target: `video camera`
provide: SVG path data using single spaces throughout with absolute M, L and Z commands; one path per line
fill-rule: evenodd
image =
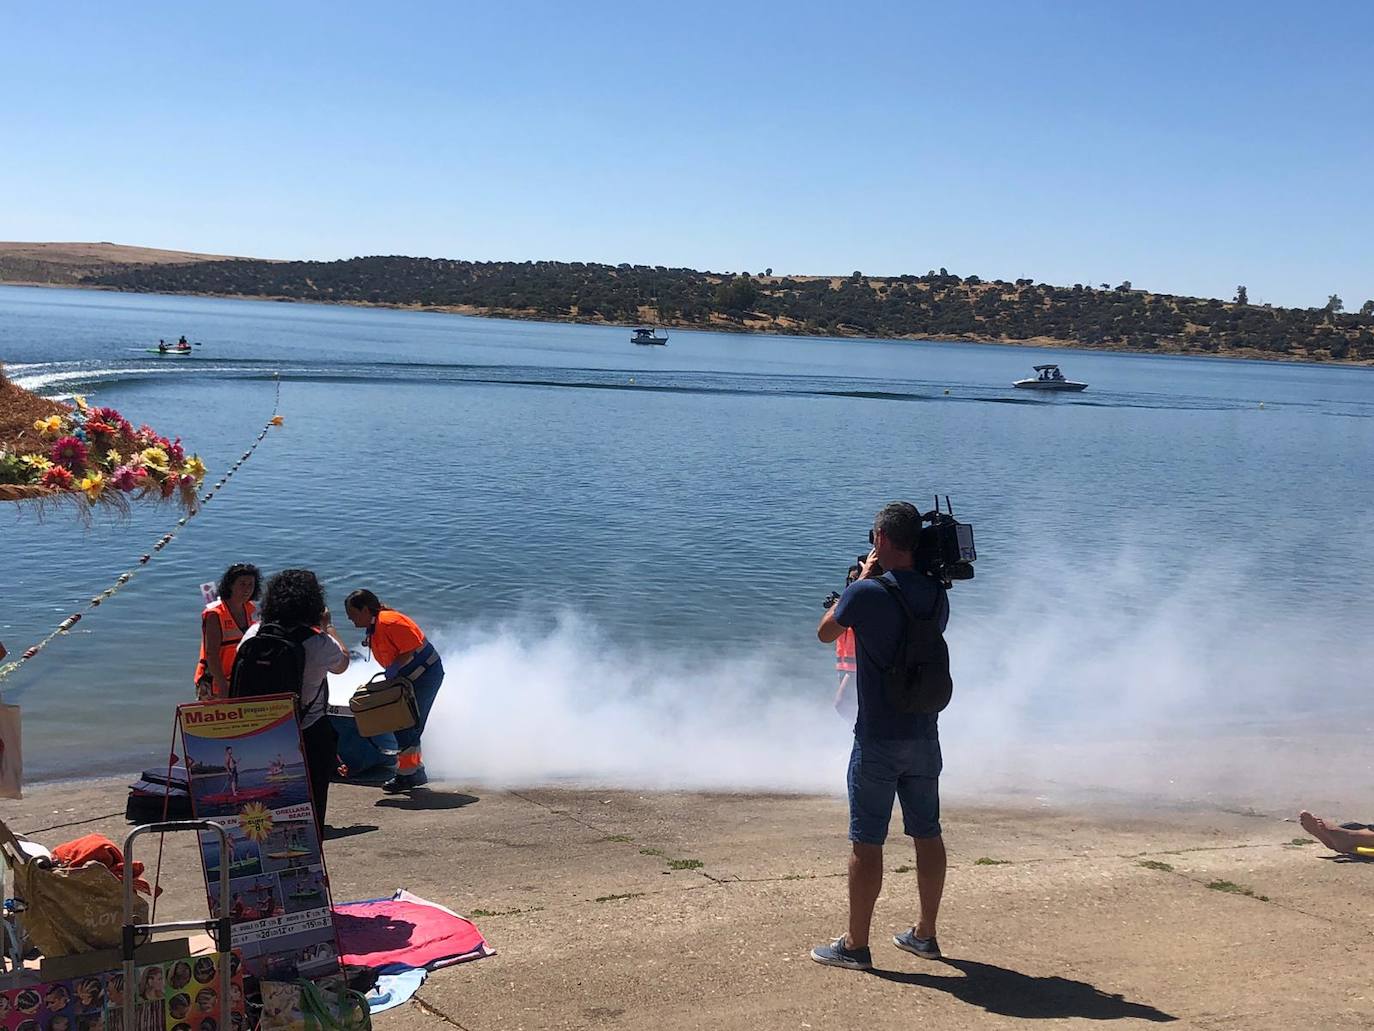
M 972 525 L 955 520 L 948 495 L 944 498 L 945 510 L 941 512 L 939 495 L 936 495 L 936 508 L 922 515 L 923 525 L 914 555 L 915 569 L 940 580 L 946 588 L 951 588 L 953 580 L 966 580 L 974 578 L 974 563 L 977 557 Z
M 921 515 L 922 527 L 912 558 L 915 570 L 939 580 L 946 589 L 952 588 L 954 580 L 968 580 L 974 577 L 974 563 L 977 558 L 972 525 L 955 520 L 948 495 L 944 499 L 944 511 L 941 510 L 940 496 L 936 495 L 934 509 Z M 868 557 L 867 553 L 857 556 L 857 562 L 849 567 L 846 586 L 857 579 Z M 832 592 L 823 602 L 823 607 L 828 608 L 838 600 L 839 592 Z M 874 573 L 880 575 L 883 571 L 881 566 L 875 566 Z M 870 529 L 869 540 L 873 544 L 873 534 Z

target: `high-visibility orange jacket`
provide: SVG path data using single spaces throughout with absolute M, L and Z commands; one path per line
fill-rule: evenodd
M 202 614 L 202 628 L 200 654 L 195 673 L 195 682 L 198 686 L 202 680 L 209 675 L 205 646 L 205 622 L 213 618 L 218 619 L 221 627 L 222 641 L 219 654 L 221 669 L 227 679 L 231 673 L 236 652 L 247 626 L 240 628 L 235 621 L 225 602 L 221 599 L 206 606 Z M 253 602 L 249 601 L 244 604 L 248 625 L 252 624 L 256 610 Z
M 408 617 L 394 609 L 382 608 L 368 632 L 365 643 L 371 650 L 372 657 L 385 668 L 390 668 L 401 654 L 422 648 L 426 642 L 425 636 L 416 623 Z
M 852 628 L 846 628 L 841 636 L 835 640 L 836 660 L 836 671 L 852 673 L 857 671 L 856 658 L 856 647 L 854 631 Z

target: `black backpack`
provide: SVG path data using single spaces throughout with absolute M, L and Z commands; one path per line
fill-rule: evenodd
M 305 667 L 304 642 L 317 632 L 309 626 L 289 627 L 274 623 L 262 623 L 256 634 L 240 643 L 233 663 L 228 698 L 242 698 L 278 694 L 292 694 L 300 698 Z
M 920 617 L 913 613 L 899 585 L 884 576 L 876 580 L 899 604 L 903 617 L 903 626 L 894 655 L 893 665 L 882 671 L 884 696 L 891 707 L 902 714 L 935 714 L 947 707 L 952 695 L 953 686 L 949 665 L 949 652 L 938 621 L 939 607 L 944 594 L 942 587 L 936 584 L 936 598 L 929 614 Z

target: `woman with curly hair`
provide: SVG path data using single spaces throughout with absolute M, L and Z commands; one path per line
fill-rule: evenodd
M 298 689 L 298 711 L 317 829 L 322 839 L 330 777 L 337 764 L 336 754 L 337 736 L 327 715 L 328 693 L 327 674 L 345 672 L 349 664 L 348 650 L 333 625 L 318 578 L 311 570 L 287 569 L 276 573 L 267 583 L 262 609 L 262 622 L 250 628 L 244 635 L 243 644 L 259 635 L 265 626 L 279 629 L 300 645 L 303 656 L 303 671 Z M 241 690 L 236 680 L 235 691 Z
M 253 622 L 256 609 L 254 604 L 260 593 L 261 573 L 255 565 L 237 562 L 228 568 L 219 581 L 217 600 L 206 606 L 202 612 L 201 648 L 194 679 L 198 701 L 226 698 L 235 655 L 243 637 Z

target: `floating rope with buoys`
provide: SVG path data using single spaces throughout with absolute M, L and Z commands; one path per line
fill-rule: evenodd
M 49 633 L 35 644 L 24 650 L 18 658 L 0 667 L 0 686 L 26 663 L 43 651 L 53 641 L 69 632 L 76 624 L 127 585 L 141 567 L 146 566 L 156 554 L 162 551 L 203 507 L 210 502 L 257 449 L 272 428 L 283 424 L 283 417 L 278 413 L 280 402 L 280 374 L 274 374 L 275 394 L 272 414 L 252 444 L 199 499 L 199 504 L 177 520 L 174 528 L 159 538 L 149 552 L 141 555 L 134 567 L 120 574 L 108 588 L 91 598 L 83 609 L 66 617 Z

